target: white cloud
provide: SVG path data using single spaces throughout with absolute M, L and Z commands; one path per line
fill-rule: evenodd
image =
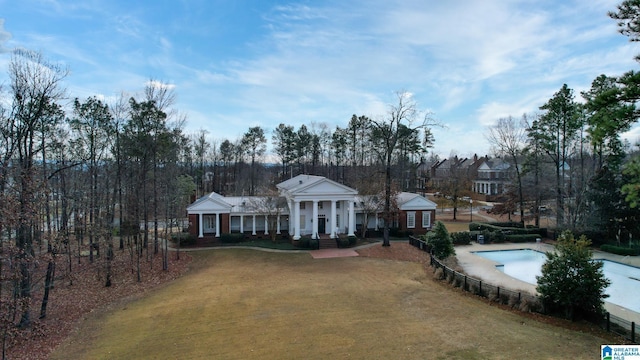
M 6 53 L 10 51 L 9 49 L 5 47 L 5 43 L 7 43 L 11 38 L 11 33 L 5 30 L 4 25 L 5 19 L 1 18 L 0 19 L 0 54 L 2 53 Z

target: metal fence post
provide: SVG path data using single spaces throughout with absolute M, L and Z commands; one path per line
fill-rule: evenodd
M 631 341 L 633 342 L 637 341 L 635 339 L 635 322 L 632 321 L 631 324 Z

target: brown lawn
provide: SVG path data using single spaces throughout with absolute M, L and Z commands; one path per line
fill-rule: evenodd
M 150 292 L 141 299 L 117 303 L 108 309 L 88 316 L 73 335 L 53 353 L 52 359 L 341 359 L 416 359 L 435 358 L 458 359 L 566 359 L 597 358 L 602 344 L 616 341 L 598 332 L 570 329 L 559 322 L 540 321 L 490 304 L 486 301 L 462 293 L 432 279 L 421 262 L 426 255 L 404 243 L 393 243 L 391 248 L 376 247 L 361 251 L 361 257 L 314 259 L 307 253 L 292 254 L 236 249 L 211 250 L 193 253 L 192 270 L 181 278 Z M 397 260 L 377 258 L 389 257 Z

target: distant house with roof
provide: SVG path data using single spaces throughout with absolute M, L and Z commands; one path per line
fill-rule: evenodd
M 477 169 L 477 175 L 473 182 L 473 192 L 480 195 L 484 195 L 485 199 L 483 200 L 491 201 L 497 199 L 506 192 L 508 184 L 511 182 L 512 172 L 512 168 L 511 164 L 503 159 L 499 158 L 488 159 L 484 157 Z
M 334 238 L 342 234 L 349 236 L 356 234 L 356 229 L 364 227 L 374 230 L 382 228 L 384 221 L 380 204 L 371 209 L 371 198 L 360 196 L 356 190 L 321 176 L 299 175 L 276 185 L 279 194 L 267 196 L 252 196 L 226 197 L 214 192 L 199 198 L 187 207 L 190 229 L 190 233 L 198 237 L 219 237 L 223 234 L 236 233 L 259 237 L 273 231 L 283 236 L 290 236 L 294 241 L 306 236 L 313 238 Z M 396 195 L 396 219 L 391 226 L 417 234 L 422 234 L 430 230 L 435 219 L 436 204 L 420 195 L 402 192 Z

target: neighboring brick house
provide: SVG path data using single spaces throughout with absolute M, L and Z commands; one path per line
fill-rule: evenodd
M 483 159 L 477 170 L 477 176 L 473 183 L 473 192 L 486 198 L 482 200 L 492 201 L 496 200 L 505 193 L 508 185 L 511 181 L 512 169 L 511 164 L 504 160 L 499 158 L 495 158 L 493 159 Z
M 280 234 L 287 233 L 296 241 L 304 235 L 313 238 L 326 237 L 335 238 L 338 234 L 355 235 L 356 226 L 362 226 L 363 219 L 367 219 L 367 228 L 377 228 L 382 226 L 382 209 L 366 209 L 364 199 L 358 195 L 357 190 L 320 176 L 300 175 L 276 185 L 279 191 L 278 196 L 227 197 L 214 193 L 201 197 L 187 207 L 191 234 L 200 237 L 218 237 L 222 234 L 231 233 L 243 233 L 254 236 L 265 234 L 271 229 Z M 435 219 L 436 204 L 418 194 L 408 193 L 401 193 L 396 196 L 395 202 L 398 208 L 398 222 L 397 227 L 401 230 L 410 230 L 416 234 L 424 233 L 430 229 Z M 363 216 L 365 211 L 374 213 L 372 217 Z

